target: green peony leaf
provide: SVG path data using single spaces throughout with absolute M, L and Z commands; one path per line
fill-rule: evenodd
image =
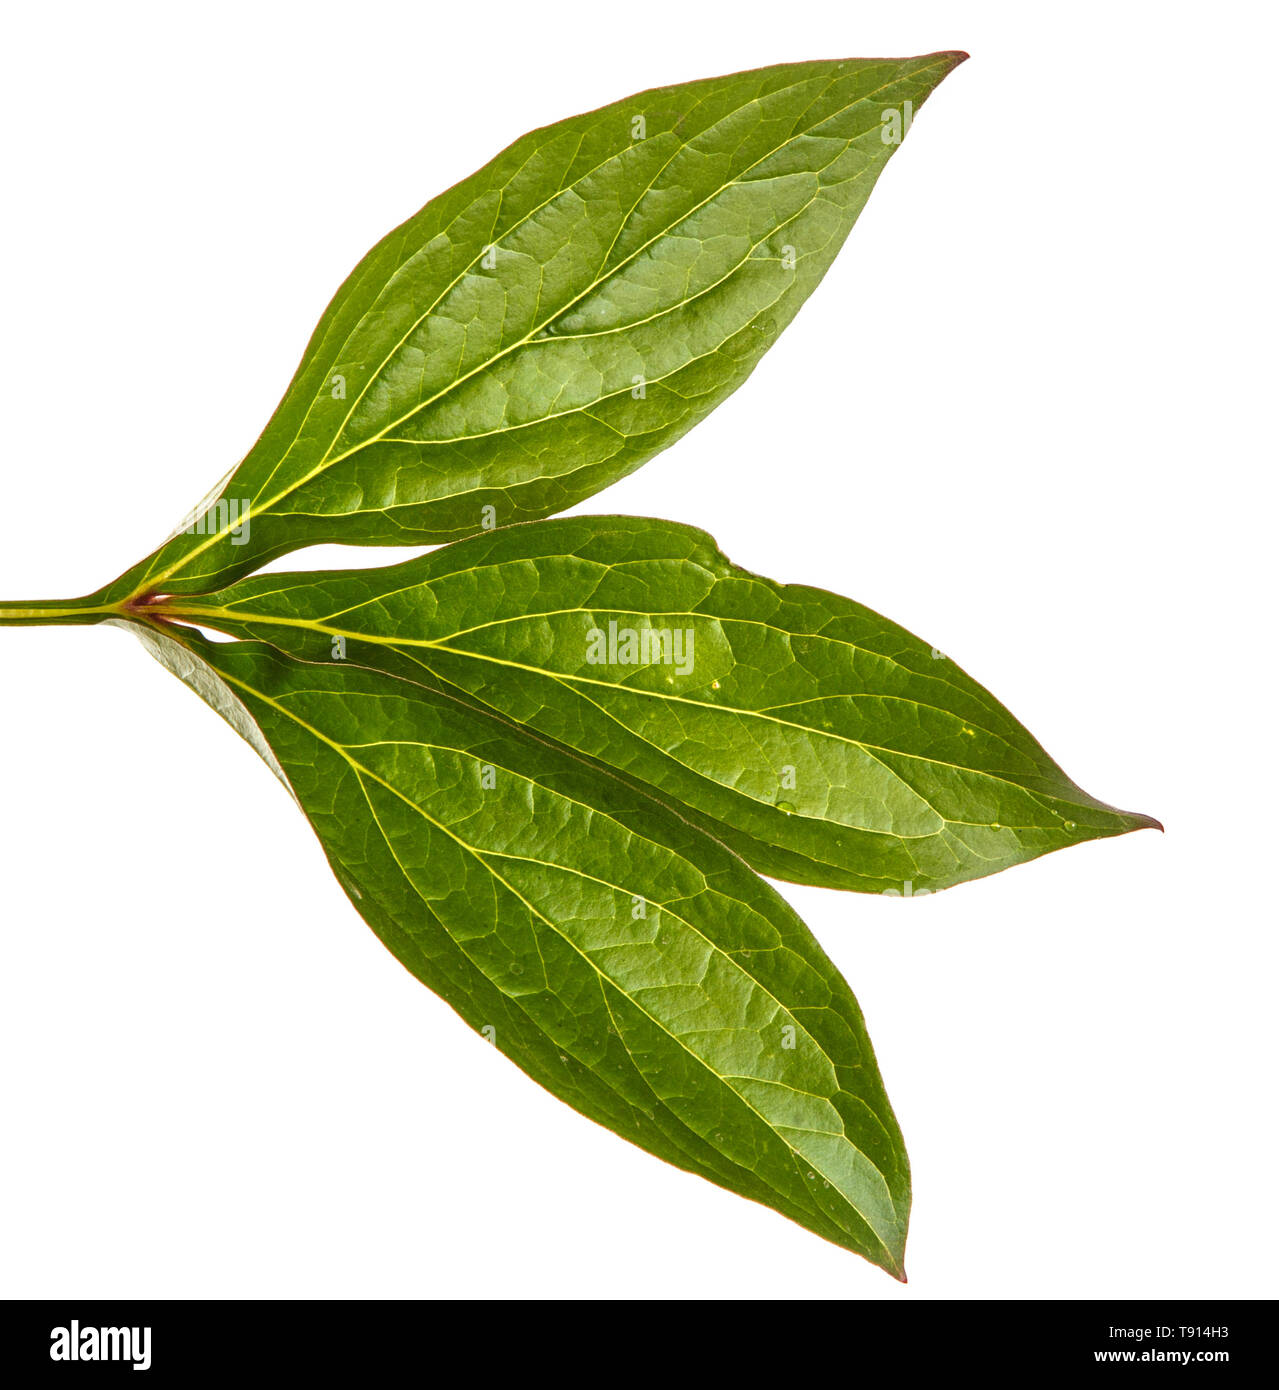
M 848 598 L 754 576 L 729 562 L 703 532 L 670 522 L 615 516 L 545 521 L 631 471 L 691 428 L 741 383 L 825 273 L 920 104 L 965 54 L 946 52 L 915 59 L 799 63 L 655 90 L 531 133 L 423 209 L 370 251 L 328 307 L 282 402 L 250 454 L 175 536 L 100 592 L 77 600 L 0 603 L 0 626 L 115 622 L 129 629 L 251 743 L 302 806 L 350 900 L 397 958 L 553 1095 L 658 1156 L 772 1208 L 901 1278 L 910 1199 L 908 1162 L 855 997 L 791 908 L 751 870 L 810 884 L 913 895 L 984 875 L 1068 845 L 1158 824 L 1084 794 L 1001 704 L 939 651 Z M 282 554 L 319 543 L 447 545 L 406 564 L 378 570 L 248 576 Z
M 788 905 L 722 846 L 620 781 L 453 699 L 377 673 L 300 663 L 259 644 L 210 643 L 195 633 L 139 628 L 147 647 L 253 744 L 299 800 L 351 902 L 397 958 L 538 1082 L 573 1107 L 663 1159 L 767 1205 L 901 1278 L 910 1195 L 907 1159 L 856 1001 L 838 972 Z
M 916 109 L 965 55 L 952 52 L 902 60 L 850 60 L 790 64 L 649 91 L 525 135 L 485 167 L 435 199 L 370 251 L 330 303 L 279 408 L 255 446 L 185 530 L 110 587 L 107 597 L 216 588 L 297 547 L 323 542 L 372 545 L 432 544 L 564 510 L 630 472 L 685 433 L 740 385 L 826 272 Z
M 213 596 L 165 601 L 156 612 L 270 643 L 313 662 L 346 661 L 458 692 L 633 779 L 723 840 L 759 872 L 799 882 L 859 890 L 919 893 L 983 876 L 1067 846 L 1158 824 L 1149 817 L 1117 811 L 1080 790 L 1003 705 L 935 648 L 853 601 L 817 589 L 773 583 L 732 565 L 704 532 L 671 522 L 631 517 L 585 517 L 538 522 L 478 536 L 383 570 L 256 576 Z

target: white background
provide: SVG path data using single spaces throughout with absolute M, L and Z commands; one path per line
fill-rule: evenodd
M 0 810 L 0 1295 L 701 1296 L 788 1298 L 1275 1296 L 1273 400 L 1273 32 L 1261 6 L 911 4 L 470 5 L 30 6 L 8 14 L 0 74 L 4 167 L 0 596 L 12 600 L 89 592 L 149 550 L 250 445 L 273 407 L 328 296 L 375 239 L 525 130 L 657 85 L 781 61 L 969 49 L 974 56 L 933 95 L 826 281 L 744 388 L 678 445 L 580 510 L 656 514 L 706 526 L 748 568 L 850 594 L 932 640 L 997 693 L 1087 789 L 1168 827 L 1071 850 L 920 902 L 784 888 L 859 993 L 912 1157 L 916 1195 L 905 1287 L 793 1224 L 634 1149 L 539 1090 L 395 964 L 346 902 L 306 824 L 254 753 L 120 630 L 0 630 L 4 779 Z

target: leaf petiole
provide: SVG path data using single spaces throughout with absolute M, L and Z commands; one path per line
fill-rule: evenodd
M 15 625 L 36 626 L 70 624 L 94 624 L 123 613 L 121 604 L 102 604 L 100 593 L 80 598 L 65 600 L 31 600 L 0 604 L 0 625 Z

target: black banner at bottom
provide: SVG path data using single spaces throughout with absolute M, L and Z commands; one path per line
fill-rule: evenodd
M 280 1370 L 295 1374 L 313 1370 L 329 1381 L 404 1374 L 406 1363 L 426 1375 L 470 1362 L 477 1371 L 501 1373 L 505 1351 L 516 1373 L 562 1371 L 575 1350 L 598 1356 L 599 1342 L 620 1336 L 631 1365 L 673 1368 L 672 1348 L 650 1312 L 637 1321 L 618 1321 L 615 1303 L 600 1303 L 599 1321 L 545 1315 L 541 1301 L 478 1304 L 474 1321 L 451 1302 L 201 1301 L 133 1301 L 55 1300 L 0 1303 L 1 1364 L 23 1386 L 31 1380 L 86 1383 L 104 1376 L 127 1375 L 178 1384 L 211 1374 Z M 1272 1361 L 1273 1301 L 941 1302 L 913 1301 L 865 1303 L 837 1311 L 836 1337 L 823 1336 L 821 1315 L 806 1310 L 797 1323 L 794 1305 L 782 1304 L 773 1321 L 712 1320 L 717 1378 L 740 1351 L 760 1374 L 759 1352 L 795 1357 L 794 1373 L 807 1375 L 817 1360 L 856 1365 L 860 1375 L 877 1364 L 892 1369 L 1010 1368 L 1099 1369 L 1113 1376 L 1127 1366 L 1164 1366 L 1212 1372 L 1223 1366 L 1263 1368 Z M 681 1345 L 696 1331 L 701 1304 L 693 1303 L 676 1328 Z

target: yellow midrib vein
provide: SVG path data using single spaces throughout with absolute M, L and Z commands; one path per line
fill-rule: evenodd
M 1038 791 L 992 771 L 957 764 L 940 758 L 869 743 L 835 731 L 819 729 L 779 717 L 775 714 L 710 702 L 661 691 L 650 691 L 576 674 L 552 671 L 503 658 L 448 646 L 446 641 L 408 640 L 327 626 L 311 620 L 248 614 L 183 602 L 167 606 L 167 611 L 198 624 L 203 618 L 216 628 L 219 617 L 239 623 L 293 627 L 388 647 L 401 652 L 428 670 L 433 668 L 411 653 L 414 648 L 437 650 L 452 656 L 523 671 L 570 687 L 581 686 L 599 687 L 620 694 L 691 706 L 703 711 L 755 719 L 810 736 L 858 748 L 939 819 L 940 824 L 988 828 L 989 823 L 965 821 L 945 816 L 930 800 L 878 757 L 879 753 L 982 778 L 1014 789 L 1043 804 L 1045 799 L 1067 801 L 1066 797 Z M 904 841 L 920 838 L 863 826 L 851 826 L 847 828 L 889 835 Z M 999 828 L 1012 830 L 1053 829 L 1045 826 L 1024 826 L 1001 822 Z M 896 697 L 920 708 L 949 712 L 902 697 Z M 649 746 L 666 756 L 673 756 L 645 739 Z M 983 728 L 984 732 L 1008 745 L 999 735 Z M 645 736 L 624 725 L 638 739 Z M 590 702 L 604 713 L 603 706 Z

